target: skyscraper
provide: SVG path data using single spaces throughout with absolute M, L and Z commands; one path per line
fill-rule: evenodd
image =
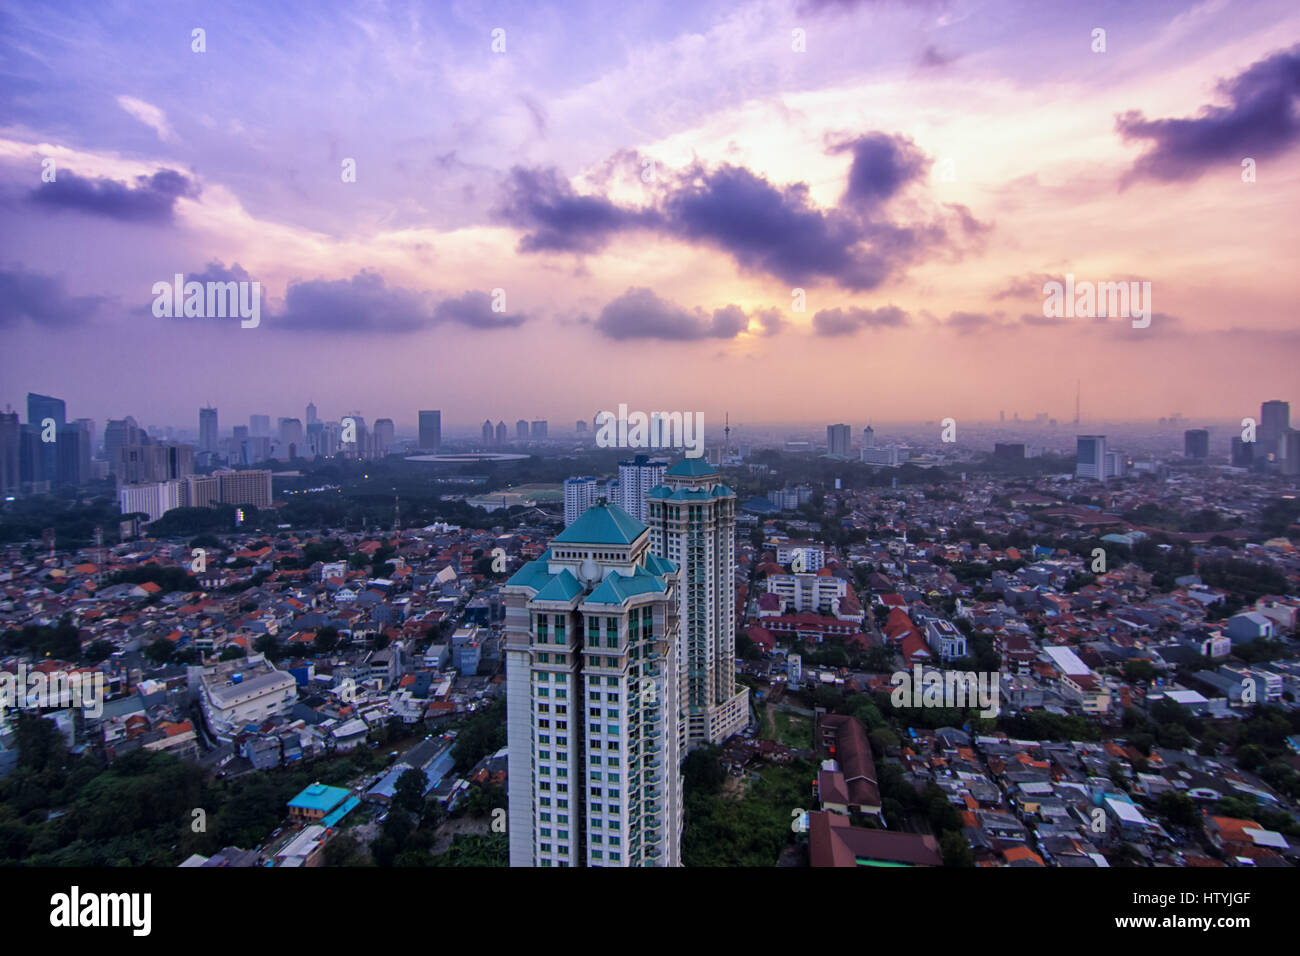
M 395 425 L 391 418 L 380 418 L 375 420 L 373 428 L 372 449 L 372 455 L 377 458 L 385 457 L 395 446 Z
M 1077 455 L 1076 478 L 1087 478 L 1101 481 L 1106 479 L 1106 443 L 1105 436 L 1099 435 L 1078 435 L 1077 440 Z
M 646 495 L 661 482 L 668 467 L 668 462 L 661 460 L 652 460 L 646 455 L 642 454 L 619 463 L 619 497 L 618 502 L 623 509 L 639 521 L 646 523 Z
M 66 425 L 66 405 L 63 400 L 35 393 L 27 393 L 27 423 L 37 429 L 41 434 L 41 448 L 37 464 L 35 481 L 55 481 L 57 476 L 57 431 Z M 54 424 L 53 432 L 48 431 L 45 422 L 52 419 Z M 48 433 L 55 439 L 48 442 L 44 439 Z
M 875 436 L 873 427 L 869 425 L 864 429 L 863 438 L 863 449 L 870 449 L 875 447 Z
M 309 402 L 306 408 L 306 414 L 305 423 L 309 426 L 315 424 L 319 421 L 317 414 L 317 407 L 314 402 Z
M 848 458 L 850 454 L 851 430 L 850 426 L 846 424 L 834 424 L 827 427 L 827 433 L 828 455 L 841 458 Z
M 14 495 L 20 490 L 20 440 L 21 428 L 18 412 L 7 411 L 0 414 L 0 495 Z
M 436 452 L 440 449 L 441 441 L 441 417 L 440 410 L 420 410 L 418 414 L 418 447 L 425 451 Z
M 249 423 L 250 429 L 250 437 L 257 438 L 267 438 L 271 437 L 270 424 L 270 415 L 250 415 Z
M 684 745 L 688 748 L 723 740 L 742 729 L 748 721 L 748 690 L 735 681 L 734 586 L 734 540 L 736 495 L 721 480 L 714 468 L 701 458 L 686 458 L 666 470 L 662 482 L 647 495 L 647 520 L 653 552 L 681 567 L 681 668 L 684 686 L 682 697 Z
M 552 540 L 550 548 L 505 583 L 510 864 L 514 866 L 679 866 L 682 811 L 679 732 L 678 567 L 651 552 L 648 530 L 619 507 L 599 502 Z
M 73 424 L 59 429 L 57 433 L 56 448 L 56 479 L 59 483 L 80 486 L 87 484 L 90 480 L 90 465 L 91 453 L 89 432 L 79 425 Z
M 481 428 L 481 442 L 484 447 L 491 447 L 494 443 L 494 438 L 495 432 L 494 427 L 489 418 L 485 420 Z
M 199 452 L 216 453 L 218 449 L 218 410 L 214 408 L 199 408 Z
M 530 431 L 530 437 L 535 440 L 547 439 L 548 435 L 548 422 L 545 420 L 536 420 L 531 422 Z
M 503 447 L 507 444 L 508 434 L 507 426 L 503 421 L 499 421 L 495 430 L 495 439 L 497 447 Z
M 119 451 L 128 446 L 142 444 L 143 433 L 132 416 L 118 420 L 107 420 L 104 438 L 104 457 L 109 462 L 110 472 L 114 469 L 119 458 Z
M 516 440 L 527 440 L 529 436 L 529 423 L 525 420 L 520 419 L 516 423 Z
M 1185 458 L 1204 459 L 1209 456 L 1209 433 L 1207 429 L 1190 429 L 1185 431 Z
M 1285 456 L 1284 436 L 1290 426 L 1288 402 L 1277 400 L 1262 402 L 1260 423 L 1257 436 L 1260 446 L 1260 452 L 1264 457 L 1272 453 L 1277 459 Z

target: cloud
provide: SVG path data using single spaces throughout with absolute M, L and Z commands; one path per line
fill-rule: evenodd
M 949 205 L 932 222 L 913 225 L 892 222 L 882 216 L 881 207 L 909 184 L 922 178 L 930 162 L 909 139 L 871 133 L 829 147 L 830 153 L 853 153 L 845 193 L 839 205 L 825 210 L 812 204 L 807 183 L 777 185 L 744 167 L 725 163 L 712 168 L 698 162 L 678 172 L 661 175 L 655 204 L 644 208 L 624 207 L 601 195 L 577 195 L 555 169 L 531 170 L 516 167 L 508 178 L 505 203 L 495 212 L 500 219 L 526 231 L 518 246 L 521 252 L 553 251 L 595 253 L 623 230 L 644 229 L 689 243 L 710 246 L 730 256 L 742 270 L 768 275 L 796 285 L 828 280 L 852 291 L 872 290 L 932 252 L 954 250 L 950 232 L 974 239 L 989 229 L 961 205 Z
M 458 298 L 442 300 L 434 303 L 428 293 L 388 285 L 380 274 L 366 269 L 349 279 L 291 281 L 286 291 L 283 308 L 271 316 L 269 326 L 294 331 L 388 333 L 399 334 L 433 326 L 440 323 L 454 322 L 481 329 L 513 327 L 525 322 L 526 316 L 492 312 L 489 294 L 479 291 L 468 291 Z
M 648 288 L 634 287 L 604 306 L 593 326 L 603 335 L 613 340 L 656 339 L 668 341 L 695 341 L 711 338 L 732 339 L 748 327 L 748 318 L 740 306 L 730 305 L 716 309 L 710 314 L 699 308 L 688 310 L 661 298 Z
M 124 222 L 169 223 L 173 222 L 175 202 L 181 198 L 195 198 L 200 192 L 195 182 L 175 170 L 165 169 L 150 176 L 137 176 L 134 186 L 108 178 L 85 178 L 68 170 L 58 171 L 56 181 L 43 183 L 28 194 L 29 201 L 39 205 L 85 213 Z
M 927 45 L 920 56 L 919 65 L 926 69 L 937 69 L 947 66 L 959 58 L 960 54 L 945 54 L 933 45 Z
M 1129 111 L 1116 117 L 1116 129 L 1125 141 L 1146 140 L 1152 144 L 1120 181 L 1122 189 L 1140 178 L 1167 182 L 1194 179 L 1210 168 L 1224 163 L 1238 169 L 1243 158 L 1261 159 L 1281 154 L 1300 140 L 1300 122 L 1295 103 L 1300 94 L 1300 44 L 1258 61 L 1237 76 L 1218 85 L 1218 90 L 1230 101 L 1228 106 L 1204 106 L 1196 117 L 1147 120 L 1140 111 Z
M 835 337 L 855 334 L 866 327 L 870 329 L 906 326 L 910 320 L 908 314 L 897 307 L 892 305 L 875 309 L 866 309 L 851 307 L 846 310 L 839 308 L 818 311 L 813 318 L 813 328 L 816 335 L 824 337 Z
M 967 335 L 987 328 L 995 324 L 993 317 L 985 313 L 954 311 L 949 316 L 944 326 L 954 330 L 961 335 Z
M 1003 288 L 993 294 L 992 298 L 999 301 L 1008 298 L 1022 299 L 1027 298 L 1036 298 L 1041 300 L 1044 296 L 1043 287 L 1046 283 L 1054 281 L 1063 281 L 1063 276 L 1055 276 L 1044 273 L 1034 273 L 1021 277 L 1009 278 Z
M 78 325 L 95 314 L 110 300 L 105 296 L 74 296 L 66 292 L 64 278 L 32 272 L 18 266 L 10 269 L 0 269 L 0 328 L 12 328 L 25 320 L 47 327 L 64 327 Z
M 492 311 L 492 298 L 484 291 L 471 290 L 464 293 L 460 298 L 443 300 L 436 305 L 433 311 L 434 320 L 440 322 L 456 322 L 478 329 L 512 328 L 521 325 L 527 318 L 523 315 Z
M 758 323 L 760 333 L 764 336 L 772 336 L 780 333 L 785 328 L 785 320 L 780 311 L 774 307 L 754 310 L 753 319 Z
M 589 253 L 598 251 L 618 231 L 640 225 L 643 215 L 634 210 L 624 209 L 604 197 L 578 195 L 556 169 L 529 169 L 514 166 L 507 178 L 505 203 L 495 211 L 496 217 L 509 224 L 532 231 L 523 236 L 519 244 L 519 252 L 553 251 Z
M 145 101 L 126 95 L 119 95 L 116 99 L 119 106 L 135 119 L 154 130 L 161 141 L 173 141 L 176 137 L 167 122 L 165 114 L 161 109 Z

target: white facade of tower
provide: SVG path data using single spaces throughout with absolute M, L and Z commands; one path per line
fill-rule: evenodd
M 651 460 L 646 456 L 637 456 L 634 460 L 619 462 L 619 504 L 629 515 L 646 524 L 646 514 L 645 499 L 647 494 L 661 482 L 668 467 L 667 461 Z
M 505 585 L 510 865 L 515 866 L 678 866 L 683 821 L 678 686 L 678 570 L 650 551 L 647 529 L 616 506 L 599 502 L 553 540 L 549 550 L 515 574 Z

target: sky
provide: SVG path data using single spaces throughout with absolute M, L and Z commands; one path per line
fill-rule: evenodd
M 590 418 L 601 409 L 703 411 L 707 421 L 851 422 L 1073 415 L 1077 382 L 1085 421 L 1257 415 L 1261 399 L 1299 400 L 1300 6 L 1284 2 L 971 2 L 967 0 L 787 0 L 746 3 L 248 3 L 133 3 L 0 5 L 0 402 L 22 410 L 28 390 L 65 398 L 70 418 L 134 416 L 143 423 L 196 425 L 198 406 L 217 405 L 223 432 L 255 413 L 299 416 L 310 398 L 327 420 L 355 411 L 413 427 L 417 408 L 441 408 L 444 423 Z M 155 285 L 185 280 L 259 282 L 261 320 L 155 315 Z M 1044 315 L 1045 282 L 1150 282 L 1150 320 Z

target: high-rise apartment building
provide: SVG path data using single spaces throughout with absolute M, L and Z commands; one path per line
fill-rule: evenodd
M 1209 431 L 1205 429 L 1189 429 L 1184 432 L 1185 444 L 1185 457 L 1195 459 L 1206 459 L 1209 455 Z
M 481 428 L 481 442 L 484 447 L 491 447 L 494 443 L 495 429 L 489 418 L 485 420 Z
M 56 479 L 59 483 L 80 486 L 87 484 L 91 478 L 91 437 L 89 432 L 79 425 L 74 424 L 58 429 L 56 437 Z
M 828 454 L 832 457 L 846 458 L 850 457 L 851 427 L 846 424 L 834 424 L 827 427 L 827 436 Z
M 579 476 L 567 479 L 564 483 L 564 519 L 565 527 L 570 526 L 596 502 L 598 484 L 595 478 L 590 476 Z
M 520 419 L 516 423 L 516 439 L 521 441 L 529 439 L 529 423 L 525 420 Z
M 306 408 L 306 412 L 305 423 L 309 426 L 318 423 L 317 407 L 313 402 L 309 402 Z
M 441 445 L 441 415 L 440 410 L 420 410 L 418 414 L 418 446 L 421 450 L 435 452 L 439 450 Z
M 619 465 L 619 495 L 618 502 L 622 508 L 639 521 L 646 523 L 646 495 L 661 482 L 668 468 L 668 462 L 661 460 L 652 460 L 646 455 L 636 455 L 633 459 L 621 461 Z
M 540 558 L 525 565 L 505 583 L 510 864 L 514 866 L 679 866 L 683 816 L 680 764 L 678 645 L 678 568 L 652 552 L 647 529 L 617 506 L 599 502 L 555 538 Z
M 250 437 L 257 438 L 271 438 L 270 421 L 270 415 L 250 415 L 249 423 L 250 431 Z
M 536 420 L 531 422 L 529 435 L 531 439 L 536 440 L 546 439 L 548 436 L 548 422 L 545 420 Z
M 869 425 L 864 429 L 863 438 L 863 449 L 875 448 L 875 435 L 873 427 Z
M 495 432 L 496 445 L 499 447 L 504 447 L 508 439 L 508 432 L 506 424 L 502 421 L 498 421 Z
M 218 451 L 218 410 L 214 408 L 199 408 L 199 451 L 214 454 Z
M 133 417 L 128 416 L 122 420 L 107 420 L 104 436 L 104 458 L 109 464 L 111 472 L 118 457 L 119 450 L 126 446 L 141 444 L 144 433 L 140 428 Z
M 1077 452 L 1076 477 L 1103 481 L 1106 477 L 1106 440 L 1104 435 L 1079 435 L 1076 440 Z
M 666 470 L 662 482 L 647 495 L 647 517 L 652 551 L 681 568 L 681 670 L 683 677 L 683 744 L 688 748 L 721 741 L 744 728 L 748 720 L 748 690 L 736 683 L 734 616 L 734 544 L 736 496 L 722 481 L 714 468 L 701 458 L 686 458 Z
M 304 433 L 301 419 L 281 417 L 278 421 L 278 439 L 282 449 L 282 453 L 285 457 L 289 457 L 289 447 L 293 447 L 295 453 L 300 453 L 303 446 Z

